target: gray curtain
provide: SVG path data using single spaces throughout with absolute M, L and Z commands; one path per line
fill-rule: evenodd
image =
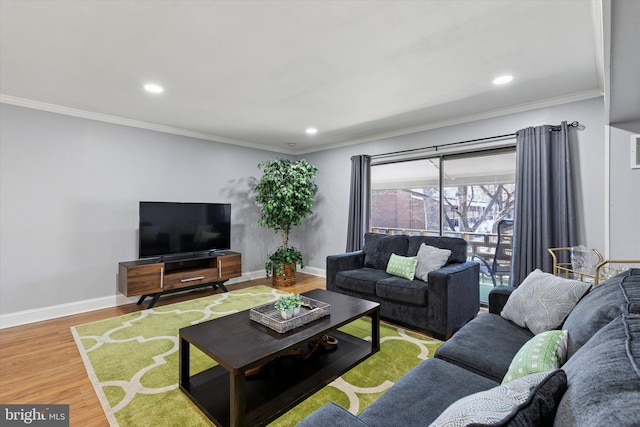
M 346 249 L 347 252 L 356 251 L 362 249 L 364 241 L 364 233 L 367 231 L 369 219 L 370 183 L 370 168 L 371 158 L 366 155 L 352 156 L 349 209 L 347 242 Z
M 530 272 L 538 268 L 546 272 L 552 272 L 552 260 L 547 250 L 551 247 L 569 247 L 577 244 L 575 201 L 568 128 L 565 121 L 559 126 L 554 127 L 547 125 L 522 129 L 517 132 L 516 147 L 517 168 L 516 177 L 516 200 L 513 245 L 512 284 L 518 286 Z

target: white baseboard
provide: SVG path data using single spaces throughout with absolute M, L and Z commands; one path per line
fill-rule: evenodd
M 0 329 L 3 329 L 77 314 L 128 304 L 135 303 L 139 298 L 137 297 L 129 298 L 119 293 L 118 294 L 109 296 L 51 306 L 0 315 Z M 266 277 L 265 276 L 265 270 L 244 273 L 241 277 L 231 279 L 225 284 L 230 285 L 242 282 Z M 324 277 L 326 270 L 308 267 L 299 271 L 304 273 Z
M 303 273 L 321 277 L 326 277 L 326 271 L 327 270 L 318 268 L 310 267 L 306 267 L 298 271 Z
M 299 272 L 320 277 L 326 277 L 326 270 L 318 268 L 310 267 L 305 267 L 305 268 L 296 270 Z M 266 277 L 266 272 L 263 270 L 253 272 L 245 274 L 248 278 L 244 280 L 251 280 L 258 279 Z M 227 283 L 231 284 L 236 283 L 233 278 Z M 242 277 L 246 277 L 244 273 Z
M 0 315 L 0 329 L 12 327 L 77 314 L 116 306 L 130 303 L 131 301 L 123 295 L 119 294 L 110 296 L 97 298 L 51 306 L 12 313 Z

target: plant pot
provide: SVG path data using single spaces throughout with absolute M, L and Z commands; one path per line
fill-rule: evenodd
M 290 309 L 292 310 L 280 310 L 281 317 L 285 320 L 288 320 L 294 317 L 294 309 Z
M 272 276 L 272 285 L 275 287 L 282 287 L 291 286 L 296 283 L 296 269 L 297 263 L 293 262 L 295 263 L 285 264 L 283 270 L 283 274 L 277 277 L 274 270 Z
M 293 315 L 294 317 L 299 315 L 300 311 L 300 307 L 297 307 L 293 309 Z

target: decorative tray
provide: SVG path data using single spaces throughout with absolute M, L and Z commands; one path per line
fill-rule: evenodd
M 279 311 L 274 308 L 275 301 L 270 303 L 250 309 L 250 319 L 266 326 L 280 333 L 284 333 L 330 314 L 330 304 L 302 296 L 300 297 L 304 305 L 300 309 L 299 314 L 288 320 L 284 320 Z

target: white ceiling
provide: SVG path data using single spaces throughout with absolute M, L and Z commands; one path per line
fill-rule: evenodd
M 282 152 L 303 153 L 427 129 L 550 104 L 599 96 L 603 88 L 600 1 L 544 0 L 302 1 L 260 1 L 0 0 L 0 101 L 5 102 Z M 163 85 L 165 93 L 152 96 L 141 89 L 146 81 Z M 514 76 L 514 82 L 495 88 L 491 79 L 506 72 Z M 314 136 L 304 135 L 305 127 L 316 126 L 320 132 Z

